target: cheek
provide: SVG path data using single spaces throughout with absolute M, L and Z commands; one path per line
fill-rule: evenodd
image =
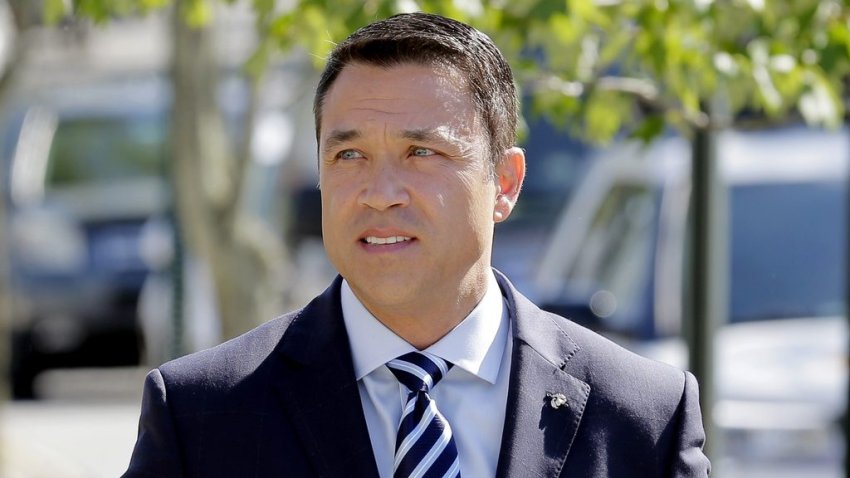
M 492 181 L 488 181 L 479 177 L 476 177 L 465 183 L 466 193 L 468 195 L 471 209 L 473 214 L 480 215 L 479 220 L 490 220 L 491 218 L 496 198 L 496 188 Z
M 323 236 L 328 237 L 336 236 L 339 229 L 343 226 L 343 222 L 346 217 L 350 215 L 346 210 L 345 203 L 339 189 L 333 185 L 327 184 L 321 184 L 321 212 Z
M 332 215 L 341 213 L 340 209 L 350 202 L 354 199 L 354 181 L 345 179 L 341 175 L 325 174 L 321 179 L 319 184 L 321 195 L 323 213 L 327 212 Z
M 446 213 L 455 216 L 459 227 L 463 227 L 477 235 L 485 234 L 487 230 L 492 229 L 493 221 L 493 213 L 495 201 L 495 187 L 483 182 L 478 177 L 469 182 L 465 182 L 457 193 L 454 203 L 446 207 Z

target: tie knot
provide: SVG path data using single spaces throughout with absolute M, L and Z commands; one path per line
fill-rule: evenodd
M 413 392 L 423 391 L 428 392 L 444 377 L 453 364 L 433 354 L 426 352 L 410 352 L 388 362 L 387 366 L 399 381 Z

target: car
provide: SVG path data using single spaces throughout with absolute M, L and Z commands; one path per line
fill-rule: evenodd
M 752 466 L 773 467 L 773 471 L 835 476 L 841 468 L 843 448 L 839 425 L 846 408 L 848 329 L 845 304 L 847 249 L 847 191 L 850 135 L 846 129 L 831 131 L 789 125 L 761 130 L 728 130 L 717 134 L 719 174 L 728 206 L 728 320 L 717 328 L 714 368 L 716 389 L 714 413 L 722 459 L 717 465 L 728 474 Z M 538 264 L 532 295 L 545 307 L 593 328 L 643 355 L 687 368 L 687 347 L 681 337 L 688 318 L 686 301 L 690 180 L 690 145 L 685 139 L 671 134 L 650 144 L 620 143 L 599 153 L 556 224 Z M 793 468 L 803 462 L 811 468 Z
M 492 264 L 508 276 L 518 291 L 533 297 L 535 290 L 534 278 L 537 264 L 551 234 L 557 219 L 585 174 L 591 159 L 598 152 L 598 147 L 583 141 L 527 108 L 524 112 L 525 133 L 519 145 L 526 153 L 527 169 L 520 197 L 507 221 L 496 224 L 492 254 Z
M 4 139 L 3 162 L 7 211 L 12 300 L 12 341 L 11 378 L 13 395 L 21 399 L 35 396 L 34 379 L 42 371 L 54 367 L 138 365 L 141 345 L 137 316 L 137 299 L 149 271 L 140 254 L 139 242 L 143 224 L 153 215 L 163 214 L 168 205 L 165 172 L 167 149 L 167 85 L 161 77 L 149 77 L 103 81 L 32 90 L 19 94 L 3 116 Z

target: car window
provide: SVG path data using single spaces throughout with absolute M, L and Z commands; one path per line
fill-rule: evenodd
M 765 319 L 836 315 L 844 313 L 844 268 L 847 238 L 845 189 L 842 177 L 832 181 L 797 183 L 775 183 L 735 186 L 731 191 L 731 212 L 730 317 L 731 322 L 739 322 Z
M 164 158 L 167 152 L 165 144 L 167 131 L 164 119 L 157 115 L 132 117 L 96 117 L 64 118 L 59 121 L 53 140 L 48 161 L 49 167 L 47 180 L 48 188 L 162 175 Z
M 613 188 L 596 212 L 586 237 L 581 240 L 581 247 L 576 256 L 576 260 L 566 276 L 567 295 L 577 296 L 584 293 L 594 314 L 601 319 L 603 329 L 633 335 L 651 334 L 652 321 L 645 321 L 645 317 L 651 317 L 652 268 L 658 227 L 659 194 L 656 189 L 646 185 L 620 184 Z

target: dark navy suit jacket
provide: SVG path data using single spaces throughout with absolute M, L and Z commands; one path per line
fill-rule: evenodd
M 378 477 L 353 368 L 349 342 L 340 309 L 340 277 L 332 285 L 304 308 L 277 319 L 222 345 L 166 363 L 149 374 L 145 384 L 137 442 L 125 477 Z M 500 273 L 496 274 L 509 308 L 513 339 L 510 385 L 497 477 L 699 477 L 708 475 L 709 463 L 702 451 L 704 439 L 696 381 L 691 374 L 638 356 L 561 317 L 540 310 L 517 291 Z M 554 409 L 547 394 L 561 393 L 566 397 L 566 405 Z

